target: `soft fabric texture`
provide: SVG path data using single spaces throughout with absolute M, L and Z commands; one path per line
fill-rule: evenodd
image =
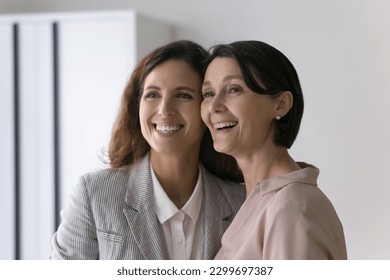
M 52 240 L 52 248 L 50 259 L 169 259 L 161 225 L 158 220 L 153 207 L 153 192 L 149 156 L 146 157 L 134 165 L 115 169 L 107 169 L 86 174 L 81 177 L 68 205 L 61 213 L 62 221 Z M 224 232 L 231 222 L 245 198 L 245 189 L 242 185 L 220 179 L 214 176 L 201 166 L 204 191 L 202 206 L 205 217 L 205 227 L 204 259 L 213 259 L 221 246 L 220 240 Z
M 267 179 L 257 183 L 237 214 L 231 225 L 225 233 L 222 240 L 222 247 L 215 259 L 231 259 L 300 260 L 347 259 L 345 239 L 342 225 L 332 204 L 322 191 L 317 186 L 317 178 L 320 172 L 316 167 L 303 163 L 299 163 L 301 169 L 278 177 Z

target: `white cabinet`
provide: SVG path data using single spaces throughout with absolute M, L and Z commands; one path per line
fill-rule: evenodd
M 59 220 L 59 211 L 67 202 L 71 191 L 75 186 L 80 175 L 91 170 L 104 167 L 101 157 L 108 143 L 113 123 L 119 106 L 120 98 L 127 80 L 137 61 L 154 48 L 171 40 L 170 27 L 163 23 L 147 18 L 132 11 L 112 11 L 108 12 L 2 15 L 0 19 L 0 117 L 0 226 L 0 259 L 45 259 L 49 256 L 51 239 Z
M 0 24 L 0 259 L 12 258 L 14 250 L 15 244 L 14 240 L 16 227 L 14 226 L 15 216 L 14 195 L 15 197 L 15 173 L 14 168 L 15 164 L 14 157 L 15 150 L 14 131 L 14 112 L 13 79 L 12 32 L 12 26 Z

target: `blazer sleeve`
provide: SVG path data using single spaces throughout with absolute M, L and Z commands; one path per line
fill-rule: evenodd
M 77 186 L 71 196 L 70 202 L 67 206 L 61 213 L 62 221 L 57 231 L 52 238 L 52 250 L 50 259 L 63 259 L 70 260 L 75 259 L 79 260 L 90 259 L 99 259 L 99 254 L 98 243 L 96 233 L 96 229 L 91 209 L 90 199 L 87 188 L 87 183 L 85 177 L 81 177 Z

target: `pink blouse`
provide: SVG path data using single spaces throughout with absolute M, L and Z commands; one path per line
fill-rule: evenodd
M 326 259 L 347 259 L 346 245 L 342 225 L 332 204 L 322 191 L 317 186 L 317 178 L 320 172 L 316 167 L 303 163 L 299 163 L 302 169 L 277 177 L 258 182 L 240 209 L 230 226 L 225 233 L 222 239 L 222 246 L 215 259 L 284 260 L 294 259 L 298 260 L 311 259 L 317 260 Z

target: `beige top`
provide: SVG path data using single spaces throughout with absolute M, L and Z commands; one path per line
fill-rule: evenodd
M 295 259 L 299 260 L 310 259 L 320 260 L 325 259 L 347 259 L 346 245 L 342 225 L 332 204 L 322 191 L 317 186 L 317 178 L 320 172 L 316 167 L 303 163 L 298 163 L 302 169 L 278 177 L 267 179 L 256 184 L 222 238 L 222 246 L 215 259 L 245 259 L 284 260 Z

